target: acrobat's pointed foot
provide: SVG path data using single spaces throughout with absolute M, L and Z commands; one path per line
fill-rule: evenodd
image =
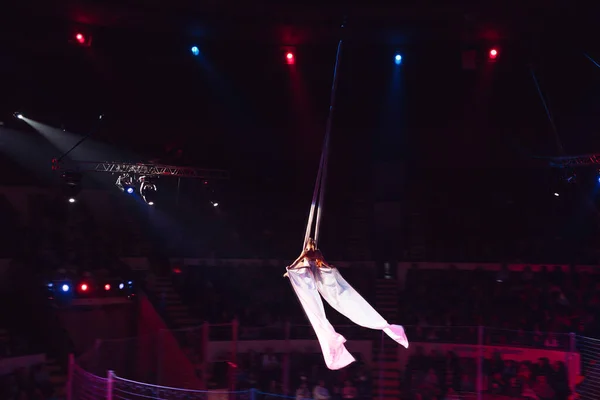
M 382 330 L 386 333 L 386 334 L 398 343 L 407 349 L 409 348 L 409 343 L 403 327 L 400 325 L 390 325 Z

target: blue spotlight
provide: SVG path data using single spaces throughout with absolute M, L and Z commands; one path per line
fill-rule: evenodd
M 133 194 L 134 192 L 134 188 L 132 187 L 128 187 L 126 190 L 127 193 L 129 194 Z
M 70 288 L 69 285 L 65 284 L 63 284 L 61 288 L 63 292 L 68 292 Z
M 394 60 L 394 61 L 396 65 L 400 65 L 402 62 L 402 56 L 400 54 L 396 54 Z
M 199 48 L 197 46 L 193 46 L 191 49 L 191 51 L 194 56 L 198 56 L 199 54 Z

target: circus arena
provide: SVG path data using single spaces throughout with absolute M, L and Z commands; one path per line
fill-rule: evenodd
M 0 400 L 600 400 L 600 95 L 599 4 L 560 2 L 412 2 L 356 1 L 352 2 L 176 1 L 21 0 L 0 6 Z

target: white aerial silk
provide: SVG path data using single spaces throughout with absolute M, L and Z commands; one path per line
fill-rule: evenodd
M 367 328 L 383 331 L 394 340 L 408 349 L 409 344 L 402 326 L 389 324 L 341 275 L 337 269 L 325 267 L 319 268 L 304 261 L 304 268 L 288 270 L 288 275 L 295 291 L 314 329 L 321 346 L 326 364 L 331 369 L 340 369 L 355 361 L 344 346 L 345 338 L 336 332 L 327 319 L 319 293 L 336 310 L 358 325 Z
M 326 317 L 324 307 L 320 296 L 317 290 L 317 286 L 313 268 L 309 267 L 289 270 L 288 274 L 294 290 L 315 332 L 321 347 L 326 366 L 330 369 L 335 370 L 343 368 L 355 361 L 354 357 L 347 350 L 344 345 L 346 339 L 341 335 L 337 333 Z

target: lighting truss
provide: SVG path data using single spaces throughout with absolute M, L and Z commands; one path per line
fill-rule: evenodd
M 87 172 L 100 172 L 118 174 L 129 174 L 143 176 L 167 176 L 183 178 L 191 178 L 211 180 L 220 179 L 229 179 L 229 172 L 222 170 L 175 166 L 159 164 L 125 163 L 121 162 L 104 162 L 82 161 L 74 161 L 76 171 Z M 52 168 L 59 170 L 67 170 L 60 162 Z
M 592 154 L 590 155 L 572 156 L 551 158 L 550 165 L 553 167 L 565 168 L 578 167 L 590 166 L 595 165 L 600 165 L 600 154 Z

